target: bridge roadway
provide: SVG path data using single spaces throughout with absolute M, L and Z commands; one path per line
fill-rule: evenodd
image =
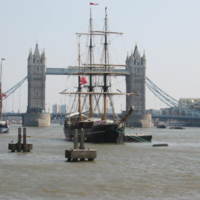
M 200 122 L 200 116 L 182 116 L 178 115 L 180 116 L 174 115 L 157 115 L 153 114 L 152 117 L 154 119 L 169 120 L 177 120 L 182 121 L 180 120 L 187 121 L 193 120 L 198 121 Z M 2 113 L 3 117 L 23 117 L 21 116 L 25 113 Z M 64 114 L 58 113 L 56 114 L 51 114 L 51 117 L 54 118 L 62 118 L 66 115 Z M 119 112 L 118 115 L 120 115 Z
M 66 68 L 47 68 L 46 71 L 46 75 L 72 75 L 85 74 L 90 73 L 90 71 L 89 67 L 88 67 L 83 68 L 82 66 L 81 71 L 79 67 L 68 67 Z M 114 69 L 111 67 L 112 70 L 107 71 L 105 72 L 111 73 L 115 76 L 124 76 L 129 75 L 129 74 L 128 70 L 124 69 Z M 104 72 L 102 71 L 102 67 L 94 67 L 92 71 L 94 74 L 95 76 L 95 73 L 102 73 L 102 76 Z
M 81 68 L 81 74 L 80 72 L 80 68 L 77 66 L 68 66 L 70 67 L 62 68 L 46 68 L 46 75 L 87 75 L 91 72 L 89 67 L 88 66 L 85 68 Z M 198 116 L 189 115 L 185 116 L 175 115 L 154 115 L 152 116 L 154 119 L 157 118 L 165 120 L 169 119 L 170 120 L 182 120 L 187 121 L 191 120 L 200 121 L 200 115 Z M 129 71 L 125 68 L 125 64 L 124 66 L 119 66 L 119 68 L 118 69 L 114 68 L 111 65 L 109 71 L 106 71 L 107 74 L 108 73 L 109 74 L 110 73 L 116 76 L 124 76 L 129 75 Z M 18 83 L 9 90 L 8 90 L 6 94 L 7 97 L 11 94 L 18 88 L 22 85 L 27 78 L 27 75 L 26 77 L 25 77 Z M 93 69 L 95 76 L 95 73 L 102 73 L 102 76 L 105 72 L 102 71 L 102 67 L 95 66 Z M 8 114 L 7 112 L 6 116 L 22 116 L 22 114 L 10 113 Z M 155 91 L 160 91 L 162 90 L 153 84 L 153 86 L 152 86 Z M 169 95 L 167 95 L 167 100 L 169 97 Z M 171 108 L 172 107 L 174 106 L 170 104 Z M 160 94 L 158 95 L 164 95 L 162 94 L 158 93 Z M 166 99 L 165 95 L 164 98 Z
M 195 120 L 199 120 L 200 122 L 200 116 L 186 116 L 182 115 L 184 116 L 178 115 L 157 115 L 153 114 L 152 117 L 153 119 L 157 119 L 170 120 L 181 120 L 186 121 Z
M 8 112 L 10 113 L 2 113 L 2 117 L 4 118 L 11 117 L 21 117 L 26 113 L 12 113 Z M 55 114 L 51 113 L 51 118 L 64 118 L 66 114 L 59 113 Z

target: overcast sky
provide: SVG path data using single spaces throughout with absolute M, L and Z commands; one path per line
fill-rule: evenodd
M 114 49 L 112 52 L 112 60 L 117 63 L 124 63 L 127 53 L 132 51 L 136 42 L 141 53 L 146 52 L 147 62 L 147 76 L 151 79 L 165 91 L 177 99 L 184 97 L 199 97 L 200 73 L 200 28 L 199 24 L 200 14 L 200 0 L 150 0 L 98 0 L 99 6 L 93 8 L 94 25 L 98 29 L 102 28 L 104 15 L 104 7 L 108 5 L 109 13 L 109 28 L 115 31 L 121 31 L 125 33 L 124 36 L 113 39 Z M 7 90 L 24 77 L 27 72 L 27 58 L 30 48 L 34 48 L 37 41 L 41 50 L 45 49 L 47 60 L 47 67 L 65 67 L 76 64 L 76 57 L 77 47 L 75 33 L 80 32 L 88 31 L 89 0 L 0 0 L 0 57 L 6 57 L 3 68 L 3 89 Z M 64 103 L 65 99 L 58 93 L 68 85 L 70 78 L 62 76 L 47 76 L 47 93 L 46 102 L 48 107 L 55 103 Z M 14 95 L 8 99 L 5 103 L 6 110 L 12 110 L 25 109 L 27 103 L 26 90 L 26 85 Z M 147 90 L 147 108 L 156 108 L 165 106 L 150 94 Z

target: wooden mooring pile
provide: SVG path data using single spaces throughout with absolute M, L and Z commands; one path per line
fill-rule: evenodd
M 76 162 L 77 161 L 92 161 L 96 158 L 97 154 L 95 149 L 93 149 L 85 148 L 85 136 L 84 129 L 77 129 L 75 130 L 74 139 L 74 148 L 72 149 L 65 150 L 65 157 L 69 162 L 72 161 Z M 80 145 L 79 147 L 79 143 L 78 145 L 79 141 L 80 141 Z
M 18 129 L 18 139 L 17 143 L 9 143 L 8 145 L 8 149 L 12 151 L 10 152 L 30 152 L 32 150 L 33 146 L 32 144 L 27 144 L 27 139 L 26 128 L 23 128 L 23 138 L 22 136 L 22 129 L 20 126 Z M 23 142 L 22 140 L 23 139 Z

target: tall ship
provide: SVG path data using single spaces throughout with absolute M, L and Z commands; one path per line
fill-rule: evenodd
M 104 28 L 102 31 L 93 30 L 93 24 L 92 11 L 90 7 L 89 32 L 87 33 L 76 33 L 78 37 L 78 66 L 73 66 L 76 71 L 73 75 L 77 75 L 77 90 L 73 92 L 68 92 L 64 91 L 60 94 L 70 95 L 74 95 L 73 105 L 76 105 L 76 110 L 66 115 L 64 125 L 64 132 L 67 140 L 72 142 L 76 128 L 79 130 L 84 130 L 85 134 L 85 141 L 93 143 L 123 143 L 125 139 L 125 122 L 126 120 L 132 112 L 132 108 L 121 118 L 118 117 L 115 112 L 113 98 L 114 95 L 136 95 L 133 93 L 124 93 L 118 90 L 112 92 L 112 77 L 117 76 L 124 75 L 123 69 L 126 65 L 111 64 L 109 57 L 109 35 L 122 35 L 122 32 L 113 32 L 108 30 L 108 21 L 107 6 L 105 9 Z M 88 59 L 86 63 L 82 63 L 81 54 L 81 45 L 80 38 L 83 37 L 88 37 Z M 101 47 L 103 49 L 101 62 L 95 62 L 94 47 L 97 48 L 94 42 L 94 38 L 101 37 L 102 42 Z

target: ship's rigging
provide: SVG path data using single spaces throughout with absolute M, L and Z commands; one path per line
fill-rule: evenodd
M 108 49 L 109 44 L 108 39 L 109 35 L 121 35 L 124 33 L 118 32 L 112 32 L 108 30 L 108 21 L 107 6 L 105 9 L 104 27 L 103 31 L 93 30 L 93 25 L 92 10 L 90 7 L 89 29 L 89 33 L 76 33 L 78 40 L 78 66 L 73 66 L 79 68 L 79 72 L 75 74 L 78 76 L 78 87 L 76 92 L 68 92 L 64 91 L 60 94 L 76 95 L 73 101 L 78 101 L 77 109 L 79 114 L 79 119 L 82 120 L 82 113 L 86 111 L 88 118 L 94 117 L 95 111 L 98 111 L 102 121 L 107 119 L 108 107 L 108 100 L 111 106 L 113 119 L 115 120 L 117 119 L 114 108 L 114 104 L 112 98 L 113 95 L 136 95 L 133 93 L 129 93 L 129 94 L 121 92 L 111 92 L 111 76 L 116 76 L 121 74 L 121 72 L 114 72 L 116 73 L 111 72 L 111 68 L 124 67 L 126 65 L 118 64 L 110 64 L 109 57 L 109 47 Z M 103 58 L 101 63 L 95 63 L 94 50 L 95 45 L 94 44 L 94 37 L 103 37 Z M 81 57 L 81 37 L 83 36 L 89 37 L 88 53 L 89 57 L 88 62 L 82 64 Z M 87 81 L 83 83 L 81 80 L 86 76 L 88 77 L 88 85 Z M 86 107 L 88 101 L 88 110 Z M 78 95 L 78 100 L 76 99 Z M 75 104 L 73 102 L 73 107 Z

